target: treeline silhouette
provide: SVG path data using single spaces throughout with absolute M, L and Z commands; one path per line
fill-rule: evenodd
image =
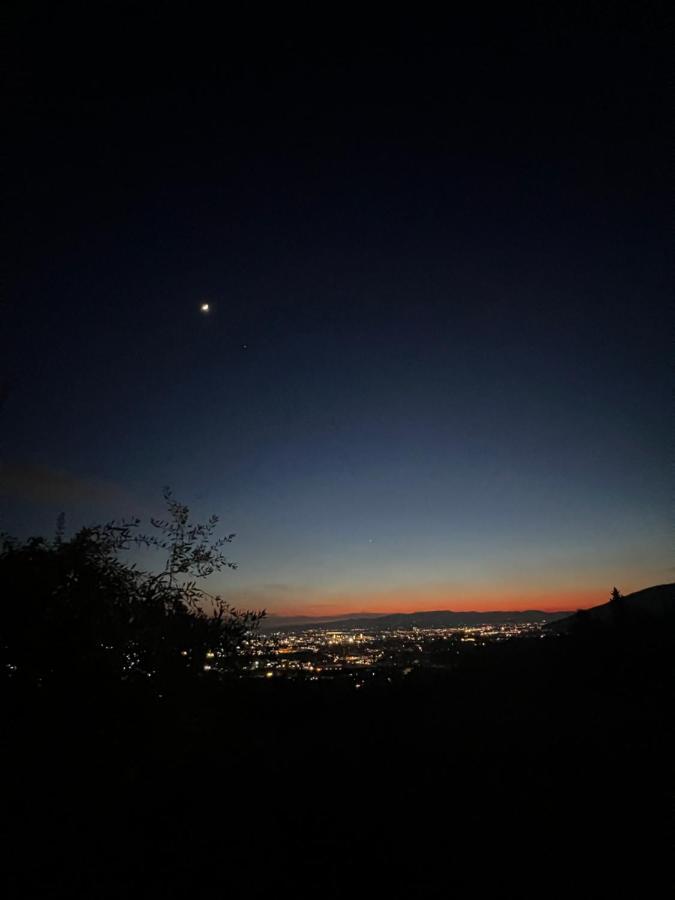
M 232 658 L 241 639 L 258 625 L 265 612 L 237 610 L 220 597 L 210 595 L 200 584 L 201 580 L 227 567 L 237 568 L 222 552 L 235 536 L 213 537 L 219 518 L 213 516 L 204 523 L 192 523 L 188 506 L 176 501 L 168 487 L 164 492 L 168 518 L 151 520 L 151 533 L 140 533 L 138 519 L 82 528 L 67 541 L 61 516 L 53 539 L 34 537 L 22 542 L 5 535 L 0 546 L 0 582 L 4 599 L 1 651 L 4 676 L 36 686 L 83 678 L 96 682 L 150 679 L 155 687 L 202 674 L 207 660 Z M 127 551 L 151 547 L 164 555 L 164 563 L 157 572 L 145 572 L 124 556 Z
M 140 572 L 119 559 L 138 534 L 137 522 L 85 530 L 69 540 L 6 542 L 0 560 L 4 623 L 5 765 L 13 789 L 5 800 L 5 868 L 10 896 L 53 897 L 335 897 L 551 896 L 654 896 L 671 837 L 673 629 L 644 620 L 631 627 L 629 597 L 606 629 L 583 621 L 568 631 L 478 648 L 447 671 L 422 671 L 357 692 L 347 680 L 319 683 L 204 675 L 204 653 L 230 653 L 257 618 L 224 607 L 212 620 L 193 577 L 228 564 L 209 531 L 193 532 L 180 503 L 152 531 L 167 559 L 158 576 Z

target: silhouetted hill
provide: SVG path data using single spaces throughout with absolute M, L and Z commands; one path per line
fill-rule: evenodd
M 459 627 L 485 625 L 514 624 L 528 622 L 536 622 L 545 623 L 569 616 L 569 612 L 549 612 L 538 610 L 512 611 L 471 611 L 461 612 L 445 610 L 411 613 L 396 613 L 381 615 L 363 615 L 352 618 L 346 617 L 327 620 L 308 618 L 304 619 L 300 618 L 284 620 L 280 618 L 263 620 L 263 628 L 270 630 L 281 628 L 292 630 L 321 627 L 326 628 L 357 629 L 376 626 L 382 628 L 433 627 Z
M 626 595 L 617 602 L 609 602 L 581 611 L 548 624 L 547 629 L 561 633 L 568 632 L 583 622 L 599 626 L 612 627 L 620 621 L 629 625 L 650 624 L 660 621 L 675 622 L 675 582 L 650 587 Z

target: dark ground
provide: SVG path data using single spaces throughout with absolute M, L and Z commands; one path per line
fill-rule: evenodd
M 66 685 L 27 692 L 14 684 L 6 707 L 7 865 L 11 896 L 109 898 L 139 894 L 160 897 L 381 896 L 408 897 L 562 895 L 579 897 L 662 896 L 668 851 L 672 846 L 672 630 L 665 628 L 638 633 L 607 633 L 524 641 L 478 653 L 458 671 L 413 677 L 357 693 L 349 683 L 301 684 L 278 681 L 203 682 L 156 697 L 156 690 L 127 686 Z

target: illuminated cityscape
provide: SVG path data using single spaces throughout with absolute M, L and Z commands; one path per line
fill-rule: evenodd
M 373 679 L 406 676 L 418 669 L 451 669 L 468 654 L 481 647 L 507 641 L 515 637 L 544 637 L 541 622 L 461 627 L 411 627 L 399 628 L 365 627 L 357 630 L 315 627 L 256 633 L 243 642 L 240 648 L 244 662 L 242 671 L 254 677 L 267 678 L 291 678 L 316 681 L 340 678 L 353 679 L 355 687 L 361 687 Z M 210 661 L 204 668 L 218 668 Z

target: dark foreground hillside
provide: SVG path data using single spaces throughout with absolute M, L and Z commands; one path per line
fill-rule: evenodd
M 613 895 L 658 896 L 672 834 L 672 628 L 662 627 L 549 637 L 487 649 L 458 671 L 412 678 L 360 693 L 347 684 L 307 684 L 261 681 L 223 683 L 207 679 L 160 697 L 148 687 L 71 683 L 45 689 L 10 688 L 5 717 L 6 781 L 11 790 L 4 807 L 6 864 L 11 896 L 114 898 L 136 895 L 165 897 L 417 897 L 553 895 L 604 897 Z

